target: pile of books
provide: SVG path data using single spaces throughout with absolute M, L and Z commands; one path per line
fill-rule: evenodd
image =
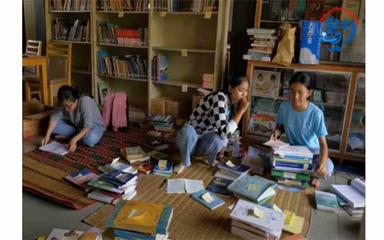
M 140 147 L 142 146 L 131 146 L 120 149 L 120 151 L 121 155 L 130 163 L 133 168 L 140 172 L 144 174 L 148 174 L 152 172 L 152 164 L 150 160 L 150 156 Z
M 114 169 L 114 170 L 102 174 L 98 177 L 88 182 L 88 186 L 92 187 L 94 189 L 88 193 L 87 197 L 99 201 L 113 204 L 117 204 L 122 198 L 127 200 L 131 199 L 136 195 L 137 175 L 120 171 L 121 170 Z
M 313 154 L 306 146 L 295 146 L 290 145 L 284 146 L 278 148 L 274 147 L 273 150 L 272 166 L 271 175 L 279 184 L 295 187 L 303 188 L 307 187 L 310 179 L 310 175 L 312 170 L 312 166 Z
M 152 204 L 139 201 L 121 201 L 117 206 L 107 221 L 107 226 L 113 229 L 113 234 L 116 239 L 168 239 L 168 230 L 173 214 L 173 209 L 171 205 L 157 204 Z
M 163 131 L 168 132 L 173 131 L 174 121 L 173 117 L 170 115 L 154 115 L 148 119 L 155 129 L 155 130 L 159 131 Z
M 284 215 L 282 212 L 278 211 L 268 208 L 262 206 L 251 202 L 240 199 L 236 204 L 232 211 L 230 215 L 231 220 L 231 233 L 244 239 L 279 239 L 281 235 L 284 223 Z
M 365 207 L 365 182 L 358 178 L 352 180 L 350 185 L 342 184 L 331 184 L 331 191 L 337 195 L 339 203 L 352 217 L 360 217 L 363 215 Z
M 275 182 L 259 176 L 250 176 L 249 173 L 241 176 L 234 181 L 228 185 L 227 189 L 234 193 L 234 195 L 241 199 L 246 199 L 246 200 L 254 202 L 258 204 L 266 204 L 272 197 L 276 195 L 275 188 L 277 184 Z
M 154 165 L 153 170 L 153 174 L 154 174 L 167 177 L 171 176 L 173 172 L 173 165 L 171 161 L 163 159 L 161 159 L 155 164 Z
M 149 0 L 123 0 L 115 1 L 103 0 L 99 0 L 97 5 L 97 10 L 110 11 L 130 11 L 147 12 L 148 10 Z
M 265 61 L 270 62 L 272 58 L 272 53 L 276 43 L 277 38 L 276 30 L 274 29 L 256 28 L 251 28 L 247 29 L 247 34 L 253 37 L 250 38 L 253 40 L 247 54 L 243 55 L 243 59 L 246 60 L 250 60 Z
M 148 43 L 148 28 L 122 28 L 117 25 L 107 21 L 97 21 L 97 37 L 98 43 L 112 44 L 116 44 L 120 46 L 146 46 Z

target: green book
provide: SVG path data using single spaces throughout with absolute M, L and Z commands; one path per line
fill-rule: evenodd
M 305 181 L 309 181 L 310 179 L 310 174 L 308 173 L 301 173 L 297 172 L 297 173 L 280 170 L 274 169 L 272 169 L 271 173 L 272 177 L 280 178 L 284 178 L 296 180 Z
M 318 211 L 319 210 L 329 211 L 333 212 L 337 212 L 339 208 L 338 206 L 338 202 L 337 197 L 335 194 L 316 190 L 315 193 L 315 198 Z

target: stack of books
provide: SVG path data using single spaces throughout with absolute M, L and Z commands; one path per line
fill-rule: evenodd
M 98 175 L 90 170 L 86 168 L 83 169 L 75 172 L 65 177 L 65 179 L 71 183 L 75 186 L 87 192 L 92 189 L 86 183 L 98 177 Z
M 140 201 L 121 201 L 117 206 L 107 221 L 107 226 L 113 229 L 113 234 L 116 239 L 168 239 L 168 230 L 173 214 L 173 209 L 171 205 L 145 203 Z
M 273 152 L 272 165 L 271 176 L 280 184 L 294 187 L 303 188 L 309 186 L 310 175 L 312 170 L 312 166 L 313 154 L 306 146 L 295 146 L 290 145 L 286 146 L 278 147 L 273 147 Z
M 223 163 L 221 162 L 216 165 L 218 169 L 219 170 L 215 173 L 215 177 L 224 179 L 229 180 L 232 182 L 233 181 L 239 177 L 246 174 L 250 171 L 250 167 L 240 164 L 236 164 L 229 160 L 227 162 Z
M 131 146 L 120 149 L 120 151 L 121 155 L 133 166 L 134 163 L 139 162 L 144 162 L 149 160 L 150 158 L 146 153 L 141 147 L 142 146 Z
M 155 129 L 155 130 L 160 131 L 167 131 L 165 132 L 173 131 L 174 121 L 173 117 L 170 115 L 154 115 L 148 119 Z
M 277 38 L 276 30 L 274 29 L 256 28 L 250 28 L 248 29 L 247 30 L 247 34 L 251 36 L 253 41 L 251 44 L 251 48 L 249 48 L 248 53 L 244 55 L 243 54 L 243 59 L 246 60 L 250 60 L 265 61 L 270 62 L 272 57 L 272 53 L 276 43 Z
M 337 184 L 339 185 L 333 184 L 331 185 L 331 189 L 339 198 L 339 204 L 353 217 L 360 217 L 363 215 L 365 207 L 365 182 L 357 177 L 356 179 L 352 180 L 350 185 L 343 185 Z
M 173 172 L 173 165 L 171 161 L 163 159 L 160 159 L 154 166 L 153 170 L 153 174 L 154 174 L 167 177 L 171 176 Z
M 120 158 L 115 158 L 111 163 L 98 167 L 98 171 L 99 170 L 104 173 L 110 172 L 113 170 L 119 170 L 126 173 L 136 174 L 138 173 L 136 169 L 134 168 L 128 163 L 120 161 Z
M 86 184 L 94 189 L 87 195 L 88 198 L 104 202 L 113 204 L 117 204 L 122 198 L 127 200 L 131 199 L 136 195 L 137 175 L 132 174 L 123 172 L 115 169 L 109 172 L 108 172 L 101 175 L 97 178 L 90 181 Z
M 262 206 L 251 202 L 240 199 L 236 204 L 230 215 L 231 220 L 231 233 L 244 239 L 279 239 L 281 235 L 284 223 L 284 213 L 268 208 Z
M 259 204 L 266 204 L 269 199 L 276 195 L 275 186 L 276 188 L 276 183 L 272 181 L 259 176 L 251 176 L 247 174 L 241 176 L 234 181 L 226 187 L 232 192 L 239 198 L 245 199 Z

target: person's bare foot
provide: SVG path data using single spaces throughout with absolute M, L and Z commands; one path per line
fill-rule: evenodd
M 184 163 L 180 163 L 174 167 L 174 171 L 176 174 L 180 174 L 181 173 L 185 170 L 185 166 L 182 164 Z
M 311 186 L 315 188 L 319 188 L 320 186 L 320 180 L 318 178 L 314 177 L 311 179 Z

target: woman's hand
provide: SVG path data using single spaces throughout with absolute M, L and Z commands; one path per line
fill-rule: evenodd
M 77 147 L 77 141 L 73 139 L 71 139 L 71 142 L 70 140 L 68 148 L 70 152 L 75 152 L 75 151 Z
M 281 133 L 279 129 L 278 130 L 277 128 L 271 136 L 271 140 L 275 141 L 279 139 L 281 135 Z
M 47 144 L 48 144 L 49 140 L 50 140 L 50 136 L 46 135 L 43 139 L 41 145 L 43 146 Z
M 320 163 L 317 168 L 316 173 L 320 176 L 325 176 L 327 174 L 327 170 L 325 165 L 324 163 Z
M 246 111 L 249 106 L 249 102 L 248 102 L 247 98 L 242 98 L 239 102 L 239 111 L 241 111 L 243 113 Z

